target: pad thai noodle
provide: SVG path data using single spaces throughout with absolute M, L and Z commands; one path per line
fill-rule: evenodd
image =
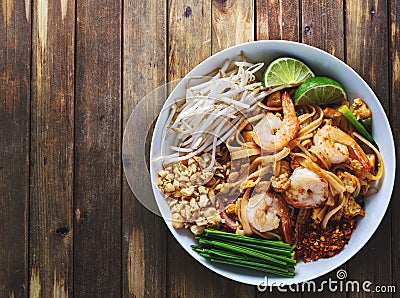
M 350 121 L 339 111 L 338 106 L 346 106 L 359 121 L 373 116 L 365 102 L 359 98 L 328 105 L 295 105 L 292 99 L 297 87 L 278 86 L 274 88 L 263 88 L 261 76 L 265 64 L 251 62 L 242 55 L 228 62 L 205 78 L 195 78 L 188 80 L 185 97 L 176 99 L 170 107 L 169 116 L 164 132 L 165 153 L 162 157 L 163 168 L 159 173 L 158 184 L 160 189 L 166 196 L 172 215 L 172 225 L 176 228 L 188 228 L 195 235 L 203 234 L 206 227 L 261 239 L 282 240 L 292 246 L 298 258 L 309 261 L 332 256 L 338 253 L 348 241 L 358 219 L 365 216 L 364 201 L 377 190 L 373 183 L 383 176 L 383 162 L 378 148 L 358 132 Z

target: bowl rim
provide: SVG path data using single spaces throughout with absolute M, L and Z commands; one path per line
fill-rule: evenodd
M 291 282 L 290 279 L 284 278 L 282 283 L 278 283 L 273 285 L 287 285 L 305 282 L 322 276 L 336 269 L 356 255 L 369 241 L 375 233 L 387 211 L 390 202 L 392 197 L 396 171 L 396 162 L 395 145 L 389 120 L 378 98 L 372 89 L 356 71 L 340 59 L 325 51 L 316 47 L 299 42 L 284 40 L 259 40 L 239 44 L 229 47 L 214 54 L 207 58 L 190 70 L 171 92 L 164 104 L 163 109 L 172 98 L 175 92 L 184 81 L 184 79 L 190 77 L 200 68 L 209 63 L 218 56 L 222 56 L 227 52 L 237 50 L 238 54 L 242 48 L 256 44 L 264 44 L 271 47 L 275 46 L 274 50 L 281 51 L 280 47 L 292 45 L 296 47 L 301 47 L 327 55 L 342 67 L 345 67 L 351 74 L 356 76 L 365 89 L 372 95 L 373 100 L 377 102 L 377 106 L 384 118 L 380 121 L 388 126 L 387 137 L 390 144 L 390 158 L 394 162 L 384 163 L 385 171 L 390 168 L 393 175 L 383 177 L 382 179 L 389 179 L 390 188 L 384 197 L 388 198 L 384 201 L 385 205 L 382 211 L 370 227 L 370 231 L 367 237 L 353 246 L 353 251 L 345 257 L 340 259 L 332 268 L 328 266 L 325 270 L 321 270 L 311 278 Z M 160 212 L 163 216 L 164 221 L 172 234 L 176 240 L 183 248 L 190 255 L 197 261 L 208 269 L 226 278 L 239 282 L 252 285 L 260 285 L 261 280 L 257 283 L 251 282 L 237 278 L 231 274 L 224 274 L 224 268 L 230 268 L 219 264 L 211 263 L 195 254 L 190 247 L 186 247 L 179 238 L 182 236 L 176 229 L 172 227 L 171 220 L 164 215 L 159 201 L 161 199 L 166 200 L 160 193 L 157 185 L 152 178 L 155 173 L 154 162 L 151 162 L 155 156 L 155 145 L 158 141 L 161 148 L 163 143 L 156 139 L 157 132 L 161 132 L 165 125 L 165 122 L 161 124 L 159 116 L 156 123 L 151 141 L 150 152 L 150 172 L 153 192 Z

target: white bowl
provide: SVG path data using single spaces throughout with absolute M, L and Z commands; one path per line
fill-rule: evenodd
M 303 44 L 287 41 L 256 41 L 235 46 L 222 51 L 208 58 L 193 69 L 186 77 L 202 76 L 222 65 L 225 59 L 234 57 L 243 51 L 248 58 L 254 61 L 263 62 L 267 65 L 277 57 L 286 56 L 298 58 L 308 65 L 316 74 L 328 76 L 340 82 L 344 87 L 350 99 L 358 97 L 364 99 L 373 112 L 373 136 L 379 146 L 384 161 L 385 173 L 379 184 L 379 191 L 367 199 L 365 207 L 366 216 L 360 220 L 357 227 L 354 231 L 348 244 L 341 253 L 331 258 L 308 263 L 298 263 L 295 270 L 295 278 L 268 277 L 268 284 L 271 285 L 299 283 L 319 277 L 335 269 L 353 257 L 369 240 L 379 225 L 386 211 L 390 200 L 395 178 L 395 153 L 393 137 L 386 115 L 376 95 L 361 77 L 345 63 L 331 55 L 319 49 Z M 160 192 L 156 183 L 151 183 L 158 206 L 167 226 L 176 239 L 187 252 L 200 263 L 216 273 L 236 281 L 248 284 L 259 285 L 264 281 L 264 273 L 229 266 L 212 263 L 193 251 L 190 246 L 197 243 L 190 231 L 183 229 L 177 230 L 173 228 L 169 219 L 171 215 L 164 197 Z M 168 115 L 168 109 L 163 109 L 156 124 L 152 140 L 150 155 L 150 161 L 162 154 L 162 134 Z M 181 81 L 170 95 L 164 106 L 170 104 L 173 99 L 185 97 L 185 82 Z M 157 181 L 157 172 L 162 169 L 161 161 L 150 163 L 150 172 L 152 181 Z

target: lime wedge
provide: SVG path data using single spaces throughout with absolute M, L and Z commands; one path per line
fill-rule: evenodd
M 295 105 L 313 104 L 318 105 L 325 105 L 329 104 L 338 103 L 347 98 L 347 96 L 342 85 L 336 81 L 327 77 L 313 77 L 308 79 L 299 86 L 296 91 L 293 98 Z
M 300 84 L 310 77 L 314 77 L 314 73 L 312 72 L 310 68 L 301 61 L 293 58 L 287 57 L 282 57 L 277 59 L 270 63 L 263 75 L 263 83 L 264 87 L 274 87 L 283 86 L 284 88 L 288 87 L 292 87 L 296 86 Z

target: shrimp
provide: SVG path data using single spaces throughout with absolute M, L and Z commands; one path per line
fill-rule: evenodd
M 249 223 L 252 227 L 261 233 L 274 230 L 280 226 L 286 243 L 292 243 L 292 225 L 288 208 L 285 202 L 278 194 L 272 193 L 263 193 L 261 194 L 257 194 L 250 198 L 246 210 L 246 216 Z
M 282 97 L 282 106 L 284 118 L 282 120 L 272 113 L 267 113 L 266 117 L 259 122 L 254 128 L 254 134 L 253 139 L 255 143 L 265 150 L 269 152 L 279 151 L 289 143 L 296 135 L 299 129 L 299 123 L 292 100 L 287 92 L 285 92 Z
M 327 156 L 331 163 L 336 164 L 341 163 L 346 161 L 350 156 L 358 160 L 367 172 L 371 172 L 371 164 L 366 154 L 353 138 L 339 128 L 330 125 L 326 125 L 316 132 L 313 138 L 314 144 L 320 148 Z
M 306 168 L 300 166 L 294 170 L 290 177 L 291 183 L 290 188 L 285 192 L 283 197 L 288 204 L 293 206 L 293 207 L 305 209 L 314 208 L 320 206 L 328 197 L 328 184 L 326 180 L 320 177 L 312 171 Z

